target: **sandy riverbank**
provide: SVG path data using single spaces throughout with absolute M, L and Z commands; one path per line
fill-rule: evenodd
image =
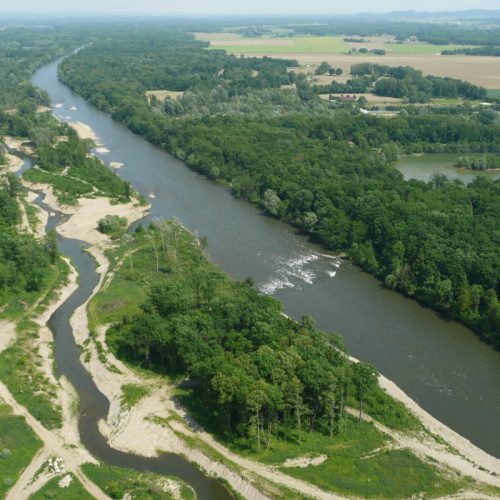
M 110 400 L 111 406 L 107 421 L 100 424 L 100 428 L 113 447 L 146 456 L 155 456 L 160 449 L 183 454 L 209 472 L 226 478 L 235 489 L 249 498 L 263 498 L 262 494 L 248 481 L 218 462 L 214 462 L 198 450 L 187 447 L 172 429 L 187 434 L 191 432 L 188 426 L 173 421 L 170 428 L 153 422 L 147 418 L 153 415 L 167 419 L 172 416 L 181 416 L 188 420 L 186 415 L 174 407 L 168 384 L 160 379 L 144 378 L 127 368 L 108 351 L 108 363 L 101 363 L 94 344 L 90 343 L 88 349 L 91 355 L 85 364 L 99 388 Z M 422 409 L 392 382 L 381 376 L 380 384 L 392 397 L 403 402 L 421 421 L 425 427 L 455 448 L 462 456 L 452 452 L 427 435 L 411 438 L 387 431 L 393 437 L 420 456 L 429 457 L 463 474 L 468 475 L 480 481 L 500 487 L 500 478 L 487 472 L 500 474 L 500 461 L 484 452 L 435 419 Z M 98 262 L 101 279 L 93 294 L 100 290 L 110 266 L 103 251 L 112 244 L 108 237 L 97 231 L 97 220 L 109 214 L 126 217 L 129 223 L 142 218 L 147 209 L 130 203 L 125 205 L 113 205 L 106 199 L 81 199 L 76 207 L 59 206 L 50 186 L 30 185 L 34 189 L 43 190 L 46 194 L 45 202 L 53 209 L 70 215 L 69 219 L 58 228 L 60 235 L 88 242 L 92 246 L 90 250 Z M 194 434 L 227 458 L 246 470 L 272 481 L 291 487 L 316 498 L 339 498 L 332 494 L 324 492 L 314 486 L 287 476 L 264 465 L 238 456 L 215 441 L 202 430 Z M 147 385 L 152 391 L 132 409 L 124 409 L 121 402 L 123 384 Z M 83 344 L 89 337 L 86 303 L 72 315 L 71 322 L 77 342 Z M 105 345 L 103 328 L 98 332 L 101 343 Z M 110 370 L 110 366 L 118 367 L 120 373 Z
M 155 456 L 158 450 L 166 450 L 181 453 L 207 470 L 225 477 L 237 488 L 233 481 L 245 483 L 245 488 L 252 486 L 239 476 L 229 479 L 232 472 L 224 465 L 214 463 L 197 450 L 188 449 L 173 430 L 198 438 L 238 466 L 269 480 L 295 489 L 316 498 L 334 498 L 333 494 L 327 493 L 307 483 L 295 480 L 272 468 L 237 455 L 218 443 L 208 434 L 198 429 L 194 434 L 188 426 L 172 420 L 167 428 L 153 422 L 147 417 L 156 416 L 165 419 L 177 416 L 189 422 L 189 416 L 174 406 L 171 390 L 165 381 L 141 378 L 113 356 L 105 347 L 108 363 L 102 364 L 94 347 L 88 368 L 99 388 L 112 403 L 107 421 L 100 423 L 100 429 L 114 448 L 147 456 Z M 392 438 L 399 448 L 407 448 L 426 461 L 433 461 L 480 482 L 500 487 L 500 477 L 493 475 L 499 471 L 498 460 L 479 449 L 425 412 L 393 383 L 384 377 L 380 377 L 380 385 L 395 399 L 403 402 L 419 419 L 428 431 L 412 435 L 397 432 L 376 423 L 379 430 Z M 132 409 L 124 409 L 121 402 L 123 384 L 146 386 L 150 389 L 149 394 Z M 83 343 L 88 337 L 86 306 L 81 306 L 72 319 L 72 325 L 79 342 Z M 102 255 L 94 254 L 102 269 L 108 269 L 108 264 Z M 105 346 L 105 326 L 98 328 L 98 340 Z M 442 444 L 431 436 L 430 432 L 448 443 Z M 118 376 L 108 365 L 116 366 L 120 372 Z M 457 451 L 450 450 L 448 444 Z
M 19 157 L 15 155 L 8 153 L 4 155 L 6 159 L 6 164 L 1 166 L 2 167 L 6 169 L 6 171 L 7 171 L 11 173 L 15 173 L 19 171 L 23 165 L 24 161 Z
M 439 421 L 423 409 L 394 383 L 380 374 L 379 384 L 392 398 L 403 403 L 408 410 L 415 415 L 429 432 L 437 436 L 457 451 L 459 455 L 451 453 L 447 447 L 439 444 L 428 436 L 421 436 L 420 447 L 416 442 L 413 447 L 418 454 L 424 454 L 438 461 L 442 461 L 463 474 L 468 475 L 479 481 L 495 486 L 500 488 L 500 460 L 484 451 Z
M 9 136 L 4 136 L 3 141 L 8 149 L 17 151 L 22 154 L 32 155 L 34 154 L 34 150 L 32 146 L 28 144 L 29 140 L 27 139 L 22 139 L 16 138 Z
M 67 124 L 72 127 L 78 134 L 80 138 L 85 139 L 90 139 L 97 142 L 97 136 L 91 127 L 84 123 L 79 121 L 74 121 Z
M 85 485 L 89 492 L 94 492 L 98 494 L 97 498 L 106 498 L 99 489 L 85 478 L 80 471 L 80 464 L 91 462 L 96 463 L 95 459 L 80 443 L 78 428 L 74 412 L 74 405 L 77 398 L 73 388 L 65 378 L 57 380 L 54 375 L 52 363 L 53 355 L 52 349 L 53 337 L 46 324 L 52 313 L 78 288 L 77 273 L 71 265 L 67 283 L 57 291 L 57 295 L 44 309 L 42 313 L 32 319 L 39 327 L 38 334 L 33 339 L 33 351 L 40 353 L 40 363 L 36 366 L 55 388 L 53 403 L 61 406 L 63 414 L 63 424 L 60 429 L 48 430 L 21 405 L 14 398 L 6 386 L 0 381 L 0 398 L 10 406 L 14 415 L 23 416 L 38 436 L 43 441 L 43 446 L 20 476 L 18 480 L 8 492 L 6 498 L 10 500 L 16 500 L 20 498 L 28 498 L 56 474 L 47 470 L 38 475 L 39 470 L 46 462 L 49 457 L 57 456 L 63 458 L 67 471 L 75 474 Z M 16 321 L 1 321 L 0 326 L 0 352 L 7 348 L 16 339 Z M 22 316 L 29 316 L 43 301 L 46 295 L 42 295 Z

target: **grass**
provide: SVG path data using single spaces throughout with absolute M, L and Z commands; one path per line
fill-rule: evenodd
M 344 53 L 349 51 L 349 45 L 345 43 L 340 36 L 304 36 L 273 38 L 269 37 L 248 38 L 229 36 L 227 37 L 208 38 L 211 42 L 210 49 L 217 50 L 223 49 L 228 52 L 260 54 L 288 54 L 318 52 L 331 53 Z
M 0 403 L 0 497 L 3 498 L 5 494 L 17 480 L 21 473 L 29 464 L 35 455 L 42 446 L 42 442 L 27 423 L 23 417 L 10 415 L 10 407 Z
M 86 183 L 76 179 L 70 178 L 66 176 L 53 174 L 33 167 L 22 176 L 30 182 L 39 183 L 50 184 L 53 186 L 59 202 L 63 204 L 72 205 L 76 204 L 78 197 L 90 194 L 93 192 L 92 186 Z
M 401 44 L 393 43 L 384 43 L 384 49 L 389 53 L 406 55 L 404 54 L 419 55 L 431 55 L 440 54 L 444 50 L 453 50 L 459 48 L 464 48 L 467 46 L 455 45 L 435 45 L 427 43 L 405 43 Z
M 354 495 L 369 498 L 406 498 L 421 495 L 425 497 L 451 495 L 460 490 L 461 486 L 447 479 L 430 465 L 425 463 L 409 451 L 410 450 L 386 450 L 367 458 L 362 458 L 354 456 L 331 456 L 324 462 L 318 466 L 303 468 L 282 469 L 282 471 L 295 477 L 312 483 L 324 489 L 336 491 L 346 495 Z
M 13 343 L 0 354 L 0 378 L 6 385 L 18 403 L 26 407 L 31 414 L 49 429 L 61 427 L 62 423 L 61 409 L 53 403 L 56 395 L 56 388 L 46 376 L 40 367 L 42 360 L 37 350 L 33 349 L 34 341 L 38 335 L 38 325 L 25 317 L 17 322 L 17 337 Z M 7 316 L 13 319 L 14 314 L 17 313 L 17 320 L 21 316 L 26 316 L 38 298 L 43 297 L 42 304 L 46 303 L 52 299 L 56 291 L 63 285 L 67 278 L 68 268 L 64 261 L 60 260 L 57 266 L 52 267 L 54 272 L 44 292 L 31 297 L 33 303 L 25 304 L 15 301 L 16 308 L 9 308 Z
M 41 489 L 34 494 L 30 496 L 30 500 L 41 500 L 45 499 L 62 500 L 69 500 L 73 499 L 84 500 L 92 500 L 94 497 L 88 493 L 77 478 L 71 474 L 72 480 L 69 486 L 62 488 L 59 484 L 63 476 L 57 476 L 48 481 Z
M 106 253 L 111 263 L 111 268 L 114 274 L 111 284 L 94 296 L 88 306 L 89 316 L 92 327 L 101 324 L 112 323 L 119 320 L 126 314 L 132 315 L 140 311 L 140 306 L 146 301 L 149 288 L 153 281 L 155 272 L 154 264 L 150 249 L 144 247 L 144 242 L 133 242 L 122 245 Z M 130 251 L 130 256 L 126 256 Z
M 121 387 L 122 391 L 122 402 L 126 407 L 130 408 L 134 407 L 137 403 L 149 393 L 149 389 L 145 387 L 133 384 L 126 384 Z
M 109 496 L 114 499 L 123 499 L 126 495 L 130 498 L 135 498 L 143 500 L 160 500 L 177 498 L 173 492 L 178 490 L 182 499 L 190 500 L 195 498 L 194 491 L 185 483 L 177 478 L 151 473 L 144 473 L 129 469 L 107 465 L 83 464 L 82 469 L 86 476 L 97 485 Z
M 316 53 L 320 52 L 327 53 L 348 53 L 352 46 L 345 42 L 342 36 L 298 36 L 277 38 L 273 37 L 245 37 L 229 33 L 198 33 L 196 38 L 211 42 L 210 49 L 223 49 L 229 52 L 260 54 L 270 53 L 275 54 Z M 444 50 L 451 50 L 465 47 L 457 45 L 436 45 L 425 43 L 405 43 L 401 44 L 391 43 L 384 43 L 382 47 L 390 54 L 428 55 L 439 54 Z M 366 48 L 371 49 L 371 44 L 367 43 Z
M 299 446 L 296 434 L 282 434 L 272 439 L 270 447 L 257 450 L 254 439 L 233 437 L 229 439 L 214 427 L 212 418 L 203 409 L 203 405 L 200 399 L 192 389 L 178 389 L 177 394 L 181 402 L 209 432 L 213 433 L 217 439 L 236 453 L 272 466 L 279 467 L 285 473 L 316 485 L 324 489 L 348 495 L 367 497 L 400 498 L 412 496 L 424 491 L 429 495 L 451 494 L 456 492 L 461 485 L 446 479 L 435 468 L 419 459 L 408 450 L 388 450 L 373 453 L 378 449 L 391 444 L 390 440 L 370 424 L 348 417 L 344 431 L 330 439 L 327 435 L 319 432 L 304 432 Z M 287 458 L 326 455 L 328 459 L 320 465 L 303 468 L 288 468 L 280 467 Z M 378 401 L 372 401 L 366 406 L 381 405 L 391 399 L 380 390 Z M 398 472 L 394 474 L 388 472 L 393 470 Z M 383 409 L 378 412 L 388 411 Z
M 61 408 L 54 403 L 56 388 L 38 366 L 42 363 L 40 354 L 33 349 L 33 341 L 38 335 L 38 325 L 28 320 L 23 320 L 17 326 L 18 335 L 16 340 L 4 351 L 0 355 L 0 378 L 6 385 L 11 393 L 18 403 L 26 407 L 30 413 L 48 429 L 59 428 L 62 424 L 62 417 Z
M 324 454 L 328 457 L 324 463 L 316 467 L 283 469 L 286 474 L 297 477 L 326 489 L 350 495 L 395 498 L 408 497 L 424 491 L 429 495 L 455 493 L 459 485 L 446 479 L 432 466 L 425 463 L 408 451 L 391 449 L 368 455 L 378 448 L 384 447 L 388 442 L 388 438 L 366 422 L 357 423 L 353 418 L 348 417 L 346 428 L 342 433 L 332 439 L 320 432 L 306 432 L 302 444 L 298 444 L 294 430 L 287 434 L 283 432 L 273 440 L 269 449 L 256 450 L 253 438 L 235 438 L 227 439 L 215 425 L 213 415 L 207 413 L 201 397 L 192 389 L 178 389 L 177 395 L 181 402 L 205 428 L 236 453 L 278 467 L 288 458 Z M 115 274 L 110 284 L 96 296 L 91 305 L 95 324 L 119 320 L 125 314 L 129 313 L 129 305 L 138 308 L 150 283 L 161 278 L 161 273 L 156 273 L 153 253 L 146 238 L 138 238 L 109 252 Z M 403 406 L 393 400 L 380 389 L 367 396 L 365 408 L 368 413 L 389 427 L 407 430 L 420 428 L 417 419 L 409 414 Z M 131 403 L 142 396 L 140 387 L 132 386 L 124 390 L 124 398 L 130 398 Z M 213 457 L 212 453 L 196 439 L 190 444 Z M 127 253 L 134 249 L 132 265 L 128 262 Z M 400 477 L 386 471 L 405 471 Z M 180 259 L 189 246 L 179 253 Z

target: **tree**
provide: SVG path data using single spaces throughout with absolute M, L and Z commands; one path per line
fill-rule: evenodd
M 302 394 L 303 392 L 303 385 L 299 379 L 295 376 L 293 376 L 288 383 L 285 392 L 286 402 L 293 416 L 295 423 L 295 427 L 298 434 L 298 444 L 301 445 L 303 415 L 304 415 L 306 408 L 303 402 Z
M 279 208 L 281 203 L 281 201 L 276 192 L 271 189 L 268 189 L 264 192 L 262 204 L 266 211 L 273 215 L 278 215 Z
M 50 230 L 47 234 L 45 238 L 45 244 L 46 250 L 48 254 L 50 262 L 55 265 L 58 255 L 57 239 L 55 230 Z
M 364 400 L 366 393 L 376 385 L 378 378 L 377 370 L 371 364 L 360 362 L 352 364 L 352 379 L 356 392 L 356 396 L 359 402 L 359 421 L 361 421 L 363 409 Z

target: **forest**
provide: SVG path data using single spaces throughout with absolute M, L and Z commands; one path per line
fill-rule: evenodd
M 290 110 L 283 104 L 266 116 L 255 115 L 238 105 L 240 94 L 234 95 L 234 82 L 225 78 L 226 67 L 239 73 L 241 66 L 257 65 L 251 58 L 236 58 L 220 52 L 204 51 L 203 45 L 182 34 L 154 33 L 150 31 L 132 39 L 119 36 L 83 50 L 64 61 L 60 68 L 60 78 L 71 88 L 148 140 L 186 161 L 189 166 L 211 178 L 226 182 L 235 194 L 261 206 L 266 213 L 291 223 L 331 249 L 345 253 L 358 265 L 377 276 L 388 286 L 467 324 L 484 338 L 498 345 L 500 340 L 499 270 L 499 183 L 480 177 L 467 186 L 438 175 L 431 182 L 405 181 L 392 164 L 399 154 L 423 152 L 498 153 L 500 132 L 498 110 L 474 111 L 467 107 L 434 113 L 432 109 L 407 108 L 396 117 L 389 120 L 359 114 L 356 108 L 331 106 L 321 101 L 306 82 L 296 81 L 296 98 L 305 104 L 300 112 L 295 104 Z M 170 101 L 149 103 L 144 92 L 153 88 L 184 90 L 183 98 L 203 103 L 206 95 L 221 94 L 232 114 L 200 107 L 200 115 L 183 115 L 182 108 L 172 117 Z M 251 100 L 255 92 L 268 91 L 274 96 L 291 92 L 279 90 L 280 77 L 262 80 L 263 90 L 257 90 L 251 85 L 238 84 L 238 91 Z M 283 65 L 267 61 L 275 74 L 284 76 Z
M 45 119 L 42 115 L 36 113 L 37 106 L 48 104 L 48 98 L 44 93 L 32 86 L 29 79 L 33 70 L 67 51 L 75 43 L 75 39 L 63 33 L 41 32 L 35 41 L 31 30 L 19 28 L 3 30 L 0 34 L 0 137 L 6 134 L 30 136 Z M 5 306 L 10 300 L 23 297 L 30 293 L 42 290 L 53 273 L 51 267 L 56 263 L 57 251 L 52 235 L 40 240 L 19 230 L 21 215 L 19 204 L 24 196 L 24 189 L 15 175 L 0 167 L 0 306 Z M 6 162 L 5 150 L 0 148 L 0 165 Z
M 376 370 L 369 364 L 352 362 L 345 356 L 340 338 L 317 330 L 309 316 L 298 322 L 286 317 L 278 300 L 258 292 L 250 279 L 234 281 L 208 261 L 198 240 L 174 221 L 160 220 L 145 229 L 140 226 L 129 240 L 130 247 L 122 252 L 133 252 L 133 267 L 126 271 L 130 281 L 147 274 L 150 284 L 147 299 L 136 314 L 127 313 L 106 332 L 108 344 L 119 357 L 159 373 L 182 379 L 188 377 L 205 415 L 226 438 L 247 437 L 256 449 L 270 446 L 271 440 L 279 435 L 300 443 L 303 434 L 315 430 L 331 437 L 343 432 L 347 406 L 354 403 L 360 410 L 366 406 L 391 426 L 412 426 L 414 422 L 400 406 L 392 401 L 378 388 Z M 373 403 L 384 400 L 384 405 Z
M 130 186 L 109 170 L 97 158 L 89 156 L 91 142 L 79 139 L 75 131 L 66 125 L 60 124 L 50 113 L 40 112 L 39 107 L 49 104 L 49 98 L 45 93 L 31 84 L 30 77 L 34 70 L 75 47 L 86 35 L 84 31 L 72 30 L 42 30 L 34 37 L 31 29 L 19 27 L 5 30 L 0 33 L 0 137 L 6 135 L 25 138 L 36 151 L 38 157 L 37 166 L 26 173 L 24 178 L 37 182 L 47 182 L 53 185 L 61 200 L 66 203 L 75 203 L 77 197 L 84 194 L 93 194 L 100 191 L 105 195 L 118 199 L 128 198 L 132 193 Z M 19 231 L 21 216 L 19 205 L 24 195 L 24 189 L 17 176 L 0 170 L 3 175 L 0 181 L 0 306 L 23 293 L 38 292 L 44 287 L 51 273 L 50 267 L 56 263 L 57 255 L 53 234 L 43 240 L 38 240 L 32 235 Z M 0 165 L 5 162 L 5 149 L 0 149 Z
M 25 293 L 40 291 L 45 285 L 50 274 L 50 266 L 55 263 L 55 251 L 50 237 L 43 241 L 37 241 L 32 236 L 18 232 L 18 225 L 21 221 L 21 217 L 17 197 L 22 189 L 17 179 L 11 174 L 0 180 L 0 306 L 5 305 L 8 300 L 17 295 Z
M 466 168 L 474 170 L 479 170 L 500 169 L 500 156 L 496 155 L 486 155 L 484 154 L 477 158 L 466 156 L 461 156 L 455 164 L 456 167 L 461 168 Z

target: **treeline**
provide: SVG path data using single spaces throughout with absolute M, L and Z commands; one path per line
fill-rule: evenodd
M 318 331 L 308 316 L 297 322 L 283 316 L 281 303 L 272 297 L 260 294 L 249 279 L 235 283 L 206 260 L 196 240 L 175 222 L 161 222 L 145 230 L 141 230 L 134 236 L 140 252 L 134 256 L 136 262 L 148 257 L 156 266 L 157 272 L 147 300 L 139 314 L 128 316 L 107 331 L 108 345 L 122 358 L 161 373 L 189 378 L 206 418 L 228 437 L 243 436 L 253 438 L 256 447 L 269 446 L 273 437 L 280 435 L 300 441 L 304 431 L 316 430 L 331 436 L 342 431 L 346 416 L 346 407 L 353 397 L 362 408 L 365 401 L 380 393 L 374 368 L 367 364 L 350 362 L 344 354 L 338 337 Z M 392 412 L 388 403 L 385 412 Z
M 173 118 L 148 106 L 141 89 L 134 93 L 117 81 L 117 67 L 127 68 L 129 85 L 141 80 L 142 62 L 137 71 L 125 40 L 108 41 L 105 52 L 113 45 L 114 67 L 105 59 L 99 64 L 99 44 L 68 59 L 61 69 L 61 77 L 71 88 L 124 122 L 130 129 L 169 151 L 209 177 L 227 182 L 235 194 L 260 205 L 268 213 L 294 224 L 330 248 L 348 253 L 354 262 L 382 279 L 387 285 L 467 324 L 494 343 L 500 344 L 500 315 L 499 292 L 500 260 L 497 248 L 499 201 L 499 184 L 487 179 L 477 179 L 468 186 L 438 176 L 431 182 L 405 181 L 390 163 L 403 151 L 498 152 L 500 129 L 498 123 L 477 113 L 419 114 L 412 112 L 388 120 L 350 114 L 347 110 L 339 110 L 334 117 L 303 112 L 280 117 L 205 116 L 195 119 Z
M 61 202 L 68 204 L 74 204 L 78 197 L 88 195 L 106 196 L 122 202 L 127 202 L 134 193 L 129 183 L 123 180 L 113 171 L 108 168 L 96 157 L 91 154 L 92 141 L 79 139 L 77 132 L 67 125 L 61 123 L 57 129 L 58 136 L 53 143 L 47 142 L 40 144 L 37 149 L 38 159 L 37 167 L 32 169 L 25 174 L 25 178 L 34 182 L 44 182 L 52 184 Z
M 83 32 L 69 30 L 62 28 L 57 30 L 34 26 L 17 26 L 13 25 L 0 30 L 0 109 L 10 109 L 28 101 L 33 101 L 41 105 L 45 105 L 49 102 L 47 95 L 30 84 L 30 77 L 35 70 L 76 47 L 84 38 Z
M 56 262 L 56 251 L 54 243 L 50 237 L 39 242 L 30 235 L 23 233 L 17 228 L 21 221 L 21 215 L 17 198 L 21 193 L 22 187 L 18 179 L 12 173 L 0 178 L 0 307 L 5 305 L 13 296 L 21 294 L 40 291 L 46 285 L 51 272 L 50 266 Z
M 500 47 L 490 46 L 485 46 L 481 47 L 462 48 L 450 50 L 443 50 L 440 55 L 457 55 L 461 54 L 473 56 L 491 56 L 500 57 Z
M 340 93 L 344 94 L 357 93 L 366 93 L 371 86 L 372 86 L 372 82 L 371 78 L 365 77 L 356 77 L 350 79 L 345 82 L 338 82 L 334 80 L 328 85 L 316 85 L 313 87 L 313 91 L 318 94 L 322 94 L 329 93 L 333 94 Z
M 485 89 L 462 80 L 444 77 L 423 76 L 422 72 L 408 66 L 402 66 L 394 67 L 383 65 L 367 63 L 362 63 L 351 66 L 351 74 L 357 76 L 364 76 L 369 75 L 375 83 L 374 88 L 374 93 L 383 96 L 401 98 L 406 98 L 411 102 L 426 102 L 433 98 L 460 98 L 475 100 L 486 98 L 487 93 Z
M 462 156 L 459 158 L 455 165 L 456 167 L 477 170 L 500 169 L 500 156 L 496 155 L 483 155 L 477 158 L 476 157 Z
M 497 25 L 493 27 L 477 26 L 461 26 L 457 24 L 445 23 L 408 22 L 397 20 L 388 21 L 380 18 L 361 20 L 355 20 L 351 18 L 333 19 L 327 22 L 298 25 L 289 23 L 286 27 L 301 35 L 317 35 L 321 36 L 332 35 L 354 35 L 364 37 L 370 36 L 393 35 L 399 42 L 414 38 L 422 42 L 426 42 L 437 45 L 446 45 L 450 44 L 488 46 L 500 46 L 500 29 Z
M 66 32 L 47 29 L 9 26 L 0 31 L 0 138 L 4 135 L 11 135 L 29 137 L 33 134 L 33 139 L 42 128 L 53 128 L 48 117 L 37 112 L 37 107 L 48 103 L 47 94 L 32 86 L 29 79 L 35 69 L 67 51 L 79 38 Z M 23 187 L 15 175 L 0 167 L 0 307 L 5 307 L 12 300 L 24 300 L 29 294 L 41 291 L 53 275 L 53 266 L 57 260 L 57 248 L 52 234 L 40 240 L 20 230 L 19 226 L 22 220 L 19 205 L 23 196 Z M 6 162 L 3 145 L 0 145 L 0 165 Z

